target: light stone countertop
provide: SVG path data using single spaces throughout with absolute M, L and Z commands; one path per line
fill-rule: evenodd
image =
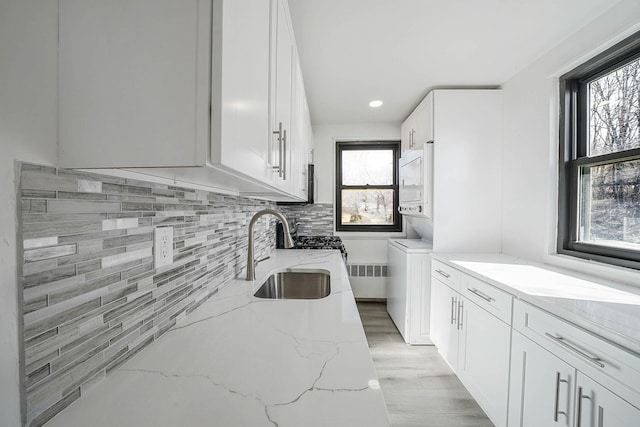
M 138 427 L 153 426 L 251 426 L 335 426 L 364 427 L 389 426 L 388 414 L 342 258 L 338 251 L 316 250 L 274 250 L 269 259 L 258 265 L 255 281 L 234 280 L 168 332 L 123 365 L 51 420 L 46 426 Z M 253 297 L 253 292 L 272 271 L 289 267 L 330 270 L 331 294 L 326 298 L 315 300 L 272 300 Z
M 432 257 L 479 279 L 489 283 L 521 299 L 560 317 L 633 352 L 640 354 L 640 288 L 609 282 L 574 271 L 536 263 L 502 254 L 457 254 L 433 253 Z

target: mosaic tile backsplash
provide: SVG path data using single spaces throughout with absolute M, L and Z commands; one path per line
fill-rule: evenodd
M 333 223 L 334 213 L 334 209 L 333 204 L 327 204 L 286 205 L 280 205 L 277 207 L 286 217 L 292 230 L 295 226 L 295 224 L 299 224 L 297 228 L 297 234 L 301 236 L 330 236 L 334 235 L 334 227 Z
M 247 225 L 254 212 L 267 207 L 275 207 L 274 203 L 176 187 L 73 171 L 23 164 L 21 176 L 21 228 L 23 247 L 22 283 L 23 289 L 25 382 L 27 405 L 27 426 L 40 426 L 71 403 L 121 364 L 152 342 L 196 308 L 231 279 L 241 275 L 246 266 Z M 153 231 L 158 226 L 173 226 L 173 264 L 155 270 L 153 263 Z M 271 227 L 256 225 L 255 240 L 257 258 L 268 254 L 275 246 L 275 219 L 265 216 L 260 221 L 270 221 Z

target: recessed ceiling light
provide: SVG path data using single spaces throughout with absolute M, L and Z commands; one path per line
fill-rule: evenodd
M 369 106 L 373 108 L 381 107 L 379 106 L 383 105 L 383 102 L 381 100 L 374 100 L 370 102 L 369 101 Z

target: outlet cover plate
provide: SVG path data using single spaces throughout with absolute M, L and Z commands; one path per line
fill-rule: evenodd
M 154 266 L 156 269 L 173 263 L 173 227 L 168 226 L 166 227 L 156 227 L 154 231 Z

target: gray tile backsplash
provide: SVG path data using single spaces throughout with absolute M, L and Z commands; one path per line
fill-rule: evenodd
M 288 220 L 290 227 L 294 227 L 297 222 L 299 225 L 297 230 L 299 236 L 330 236 L 334 235 L 334 208 L 332 203 L 327 204 L 284 205 L 277 206 Z
M 23 164 L 21 176 L 21 220 L 25 379 L 28 426 L 40 426 L 76 399 L 89 388 L 153 341 L 232 279 L 241 275 L 246 265 L 247 224 L 253 214 L 264 207 L 276 207 L 269 202 L 75 171 Z M 153 264 L 153 231 L 156 226 L 174 226 L 173 264 L 156 270 Z M 256 227 L 256 257 L 264 256 L 275 247 L 275 228 Z M 326 227 L 325 222 L 317 220 L 312 227 Z M 261 221 L 276 222 L 270 217 L 263 217 Z

